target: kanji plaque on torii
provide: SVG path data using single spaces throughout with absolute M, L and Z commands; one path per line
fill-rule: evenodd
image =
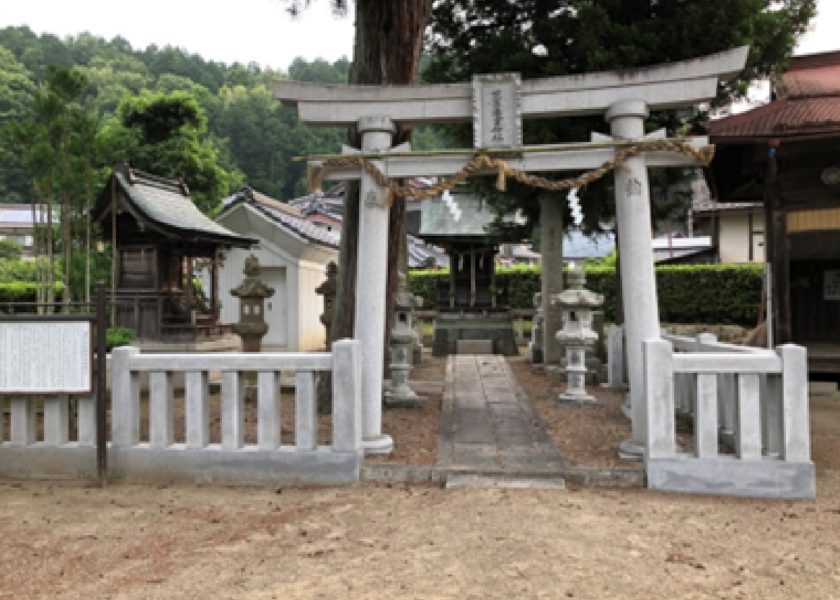
M 509 148 L 522 146 L 522 122 L 520 104 L 520 94 L 521 80 L 518 73 L 499 74 L 474 76 L 472 82 L 472 98 L 474 111 L 473 120 L 474 148 Z
M 719 81 L 736 75 L 745 65 L 748 48 L 743 47 L 700 58 L 639 69 L 521 81 L 517 74 L 477 75 L 471 83 L 408 86 L 350 85 L 326 85 L 277 80 L 272 89 L 277 100 L 296 106 L 301 120 L 314 125 L 356 126 L 362 138 L 361 156 L 367 156 L 379 172 L 390 178 L 455 175 L 474 158 L 473 153 L 453 151 L 420 156 L 405 152 L 390 152 L 396 123 L 409 124 L 473 121 L 475 147 L 479 149 L 521 149 L 517 154 L 504 158 L 510 168 L 527 172 L 587 171 L 614 159 L 621 145 L 645 139 L 644 123 L 650 111 L 693 105 L 713 99 Z M 697 159 L 689 155 L 658 151 L 630 157 L 615 172 L 616 206 L 622 274 L 622 289 L 627 337 L 633 436 L 623 447 L 628 453 L 641 452 L 646 434 L 646 401 L 643 394 L 642 341 L 660 336 L 651 239 L 650 199 L 647 167 L 652 166 L 684 166 L 697 164 Z M 363 435 L 366 452 L 389 452 L 394 442 L 381 432 L 381 416 L 385 314 L 388 206 L 382 200 L 389 191 L 358 165 L 327 167 L 323 177 L 334 180 L 361 179 L 361 195 L 355 336 L 363 346 Z M 564 146 L 522 147 L 522 119 L 588 115 L 602 114 L 610 124 L 613 139 Z M 708 141 L 703 137 L 686 140 L 692 147 L 704 147 Z

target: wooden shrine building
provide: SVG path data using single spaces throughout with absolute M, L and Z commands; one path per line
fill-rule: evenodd
M 133 328 L 140 342 L 192 342 L 219 337 L 229 332 L 219 324 L 218 266 L 220 250 L 231 247 L 248 248 L 257 241 L 233 233 L 201 213 L 191 199 L 186 185 L 181 181 L 166 179 L 131 169 L 125 165 L 116 167 L 94 207 L 93 218 L 102 228 L 103 238 L 114 243 L 114 326 Z M 212 272 L 209 298 L 196 286 L 196 268 L 199 260 Z
M 513 355 L 518 353 L 509 310 L 507 304 L 507 288 L 496 281 L 495 262 L 498 241 L 488 229 L 496 214 L 483 197 L 464 193 L 445 193 L 440 197 L 420 203 L 421 210 L 418 236 L 424 241 L 444 248 L 449 256 L 450 274 L 448 279 L 440 282 L 437 295 L 437 317 L 435 325 L 433 355 L 441 356 L 457 352 L 459 339 L 487 343 L 494 353 Z
M 772 333 L 775 344 L 791 342 L 807 346 L 810 371 L 840 372 L 840 52 L 793 57 L 788 71 L 772 83 L 772 102 L 753 110 L 711 122 L 707 126 L 711 141 L 718 147 L 709 172 L 713 193 L 720 202 L 762 202 L 764 213 L 765 251 L 772 273 Z

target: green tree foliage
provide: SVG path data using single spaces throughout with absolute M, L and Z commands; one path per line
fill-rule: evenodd
M 137 168 L 164 177 L 184 179 L 196 204 L 205 212 L 212 213 L 219 205 L 221 199 L 240 183 L 241 175 L 233 168 L 225 168 L 220 159 L 221 150 L 217 141 L 207 134 L 206 116 L 196 98 L 184 91 L 175 91 L 170 93 L 145 91 L 136 96 L 125 96 L 118 106 L 116 119 L 108 124 L 100 134 L 100 146 L 108 155 L 125 161 Z
M 36 86 L 27 70 L 8 49 L 0 47 L 0 202 L 24 203 L 28 198 L 26 169 L 11 130 L 19 123 L 28 119 L 31 113 Z
M 735 80 L 721 86 L 715 103 L 720 104 L 744 93 L 750 82 L 782 69 L 798 38 L 804 32 L 814 14 L 815 0 L 730 0 L 722 3 L 705 0 L 522 0 L 514 3 L 506 0 L 441 0 L 435 4 L 426 48 L 431 57 L 423 76 L 429 82 L 467 81 L 473 73 L 517 71 L 527 78 L 556 76 L 635 67 L 681 60 L 747 44 L 751 47 L 746 68 Z M 590 131 L 606 132 L 607 126 L 600 117 L 526 123 L 524 133 L 525 143 L 549 143 L 587 140 Z M 613 212 L 609 178 L 580 193 L 587 228 L 594 229 Z M 706 114 L 693 110 L 660 113 L 651 117 L 650 127 L 666 127 L 670 134 L 685 133 Z M 534 221 L 539 211 L 535 191 L 512 186 L 508 195 L 494 195 L 501 214 L 519 205 Z M 652 174 L 652 185 L 664 189 L 682 175 L 674 169 Z M 453 130 L 464 145 L 469 142 L 468 132 L 463 128 Z
M 81 70 L 50 66 L 46 71 L 45 79 L 35 92 L 28 118 L 6 126 L 10 146 L 20 151 L 20 158 L 27 171 L 29 187 L 32 191 L 32 203 L 41 205 L 40 213 L 46 217 L 36 234 L 36 251 L 46 257 L 48 267 L 40 270 L 42 291 L 45 295 L 41 300 L 51 302 L 56 269 L 54 263 L 55 252 L 60 251 L 62 256 L 63 300 L 68 303 L 71 299 L 69 279 L 72 268 L 74 250 L 84 248 L 90 241 L 89 230 L 85 227 L 87 209 L 95 177 L 93 151 L 93 141 L 98 125 L 94 117 L 80 105 L 79 98 L 88 83 Z M 59 227 L 57 233 L 54 225 L 56 215 Z
M 288 77 L 303 81 L 342 83 L 348 80 L 349 61 L 343 58 L 334 62 L 297 58 L 285 73 L 262 69 L 255 63 L 226 65 L 208 60 L 179 48 L 150 46 L 144 50 L 134 50 L 125 39 L 117 37 L 109 41 L 86 33 L 63 39 L 48 34 L 37 35 L 25 27 L 0 28 L 0 132 L 5 113 L 10 121 L 20 121 L 30 114 L 36 87 L 46 78 L 48 64 L 71 66 L 88 81 L 77 102 L 99 118 L 104 127 L 98 136 L 98 166 L 129 158 L 142 141 L 136 136 L 147 125 L 122 126 L 116 111 L 125 98 L 147 97 L 146 93 L 159 92 L 166 95 L 182 91 L 197 101 L 205 117 L 204 126 L 198 128 L 199 146 L 180 133 L 180 156 L 172 146 L 164 149 L 175 164 L 192 163 L 189 173 L 167 168 L 157 173 L 192 179 L 191 190 L 213 189 L 214 172 L 196 167 L 196 160 L 215 160 L 224 173 L 242 173 L 242 177 L 223 178 L 228 182 L 214 193 L 226 194 L 231 186 L 245 181 L 266 193 L 284 200 L 306 192 L 304 163 L 291 161 L 291 156 L 310 153 L 338 152 L 345 132 L 302 126 L 292 109 L 280 106 L 270 95 L 271 81 Z M 9 141 L 0 141 L 0 192 L 4 201 L 30 201 L 33 194 L 17 147 Z M 201 206 L 211 210 L 219 199 L 201 198 Z M 144 161 L 145 168 L 156 167 L 165 159 Z M 427 135 L 427 148 L 435 145 L 435 135 Z

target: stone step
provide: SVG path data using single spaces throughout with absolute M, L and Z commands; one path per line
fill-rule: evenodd
M 565 481 L 563 477 L 556 476 L 539 476 L 533 477 L 508 474 L 455 473 L 448 473 L 444 480 L 444 488 L 494 488 L 517 489 L 542 489 L 565 490 Z

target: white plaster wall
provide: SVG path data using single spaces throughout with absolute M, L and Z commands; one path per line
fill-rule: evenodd
M 314 351 L 323 350 L 326 345 L 326 338 L 325 329 L 319 320 L 323 310 L 323 297 L 315 293 L 315 289 L 326 279 L 326 265 L 319 262 L 301 261 L 299 266 L 298 281 L 298 301 L 299 311 L 297 327 L 299 350 L 304 351 Z
M 239 300 L 230 294 L 230 289 L 239 285 L 244 277 L 242 270 L 245 258 L 253 252 L 259 260 L 266 283 L 275 288 L 275 295 L 266 301 L 266 319 L 270 328 L 263 342 L 263 348 L 271 350 L 306 351 L 324 350 L 325 344 L 325 333 L 319 319 L 323 309 L 323 298 L 313 291 L 324 281 L 327 262 L 339 260 L 337 250 L 309 242 L 284 230 L 249 207 L 241 206 L 220 218 L 220 223 L 238 233 L 260 239 L 260 243 L 251 250 L 234 249 L 227 252 L 224 265 L 220 270 L 220 298 L 222 302 L 221 318 L 223 323 L 233 323 L 239 320 Z
M 719 249 L 721 262 L 726 263 L 743 263 L 750 262 L 749 255 L 750 238 L 749 219 L 748 213 L 720 213 Z M 759 234 L 753 237 L 754 252 L 752 262 L 764 262 L 763 236 Z M 753 230 L 763 231 L 763 216 L 757 210 L 753 215 Z
M 261 276 L 267 284 L 275 289 L 274 295 L 266 301 L 266 321 L 269 326 L 269 331 L 263 341 L 264 348 L 270 346 L 274 349 L 295 349 L 290 342 L 290 324 L 294 322 L 292 316 L 297 300 L 296 296 L 289 293 L 288 281 L 294 277 L 295 265 L 262 244 L 250 250 L 233 249 L 227 252 L 224 265 L 220 270 L 220 297 L 222 301 L 221 320 L 226 324 L 238 322 L 240 306 L 239 299 L 231 294 L 230 290 L 240 284 L 245 276 L 242 271 L 245 258 L 252 253 L 257 256 L 261 266 Z
M 270 266 L 262 269 L 261 276 L 267 285 L 274 288 L 275 292 L 273 296 L 265 300 L 265 319 L 269 326 L 269 330 L 263 340 L 263 349 L 294 349 L 294 333 L 290 328 L 290 314 L 295 300 L 288 290 L 290 280 L 295 279 L 291 273 L 294 267 L 288 266 Z

